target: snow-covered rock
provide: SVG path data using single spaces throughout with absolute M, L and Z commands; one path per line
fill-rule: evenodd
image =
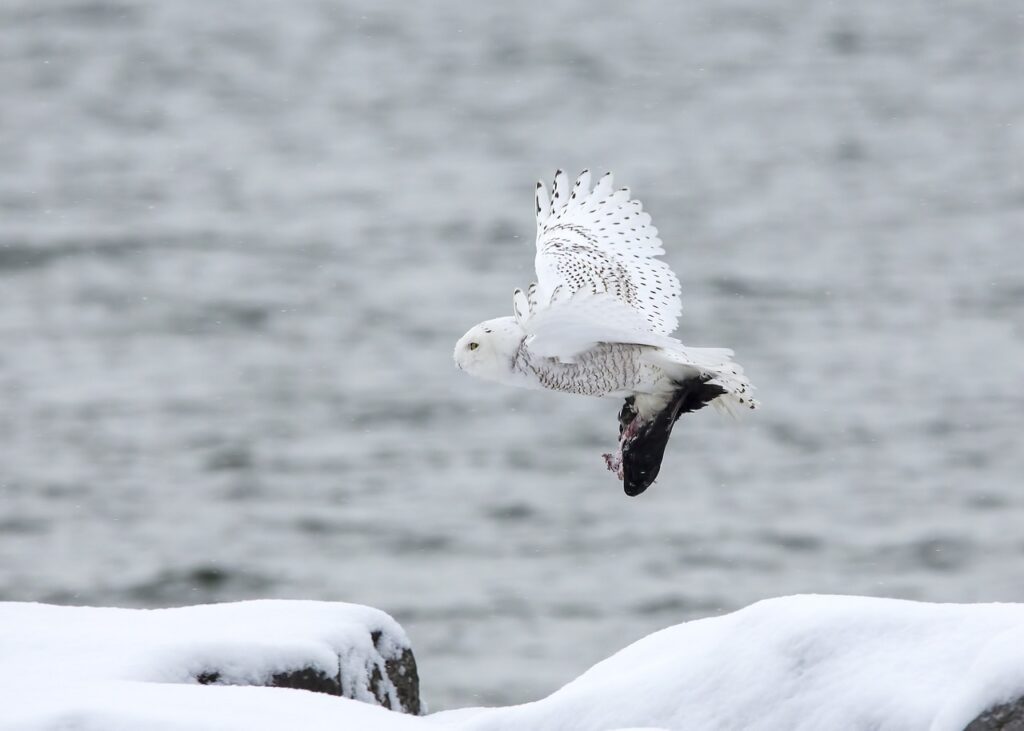
M 464 710 L 439 714 L 433 717 L 467 731 L 531 730 L 594 731 L 631 726 L 652 726 L 674 729 L 773 731 L 961 731 L 986 709 L 1024 696 L 1024 604 L 945 605 L 859 597 L 797 596 L 764 601 L 729 615 L 689 622 L 652 634 L 602 662 L 543 700 L 509 708 Z
M 383 612 L 368 607 L 340 603 L 268 600 L 156 610 L 56 606 L 24 603 L 0 603 L 0 688 L 46 689 L 52 703 L 70 686 L 105 681 L 136 681 L 136 689 L 143 683 L 270 686 L 316 690 L 415 714 L 421 712 L 417 670 L 408 639 L 400 625 Z
M 339 686 L 372 703 L 374 673 L 392 678 L 401 671 L 387 662 L 409 646 L 403 632 L 387 615 L 365 607 L 311 602 L 258 602 L 145 612 L 0 603 L 0 729 L 245 729 L 249 731 L 344 728 L 390 731 L 542 731 L 683 730 L 692 731 L 1019 731 L 1024 699 L 1024 604 L 946 605 L 854 597 L 798 596 L 764 601 L 729 615 L 685 623 L 650 635 L 600 663 L 543 700 L 514 707 L 465 709 L 418 717 L 331 695 L 279 688 L 200 685 L 195 678 L 216 671 L 218 683 L 266 684 L 278 675 L 304 669 L 338 677 Z M 384 679 L 385 695 L 394 708 L 400 692 Z
M 999 705 L 987 710 L 980 715 L 966 727 L 965 731 L 1024 731 L 1024 698 L 1020 698 L 1014 702 Z

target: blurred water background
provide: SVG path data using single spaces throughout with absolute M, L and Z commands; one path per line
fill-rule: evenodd
M 1024 600 L 1024 9 L 1019 2 L 543 2 L 481 3 L 6 0 L 0 17 L 0 598 L 150 607 L 270 596 L 366 602 L 392 613 L 410 631 L 432 708 L 539 698 L 628 642 L 671 624 L 790 592 L 845 592 L 947 601 Z M 640 498 L 627 499 L 599 456 L 615 444 L 617 403 L 503 389 L 474 381 L 452 368 L 452 344 L 475 321 L 511 313 L 511 290 L 532 281 L 533 182 L 556 168 L 614 170 L 652 212 L 684 287 L 684 342 L 733 347 L 759 388 L 765 409 L 734 425 L 709 412 L 685 418 L 676 432 L 658 484 Z

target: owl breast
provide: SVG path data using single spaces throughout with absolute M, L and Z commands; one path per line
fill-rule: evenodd
M 641 392 L 651 392 L 666 378 L 660 368 L 647 362 L 643 357 L 644 346 L 617 344 L 601 344 L 579 355 L 574 363 L 565 363 L 556 359 L 540 357 L 531 353 L 525 343 L 516 355 L 513 369 L 535 379 L 542 388 L 569 393 L 592 396 Z

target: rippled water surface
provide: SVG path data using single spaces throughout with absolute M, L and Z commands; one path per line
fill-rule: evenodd
M 431 707 L 522 701 L 545 694 L 617 648 L 659 627 L 789 592 L 847 592 L 949 601 L 1024 600 L 1024 19 L 1018 2 L 470 3 L 8 0 L 0 11 L 0 598 L 147 607 L 268 596 L 360 601 L 389 611 L 410 630 Z M 453 341 L 478 320 L 511 313 L 511 290 L 532 280 L 533 181 L 557 167 L 613 169 L 651 211 L 684 287 L 683 341 L 733 347 L 759 387 L 765 410 L 734 425 L 706 412 L 680 422 L 658 483 L 639 499 L 627 499 L 599 456 L 615 442 L 617 403 L 503 389 L 470 380 L 451 366 Z

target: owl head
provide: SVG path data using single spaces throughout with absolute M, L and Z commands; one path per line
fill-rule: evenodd
M 508 383 L 515 380 L 512 368 L 515 355 L 525 337 L 526 333 L 513 317 L 503 317 L 482 322 L 472 328 L 457 341 L 453 355 L 457 367 L 476 377 L 490 381 Z

